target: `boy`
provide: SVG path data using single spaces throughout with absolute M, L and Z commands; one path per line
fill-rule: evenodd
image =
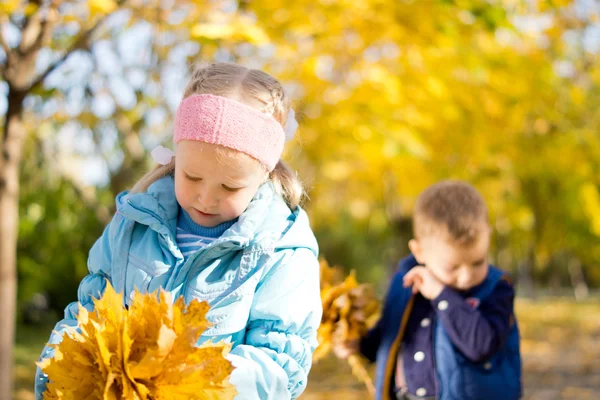
M 484 200 L 472 186 L 459 181 L 444 181 L 429 187 L 418 198 L 414 213 L 414 238 L 408 243 L 412 254 L 400 262 L 399 270 L 392 280 L 380 321 L 357 345 L 346 344 L 335 352 L 343 357 L 355 348 L 376 364 L 376 377 L 377 399 L 497 400 L 515 400 L 521 397 L 521 364 L 519 348 L 519 335 L 513 309 L 514 291 L 511 281 L 500 270 L 488 265 L 487 260 L 491 229 L 487 220 L 487 210 Z

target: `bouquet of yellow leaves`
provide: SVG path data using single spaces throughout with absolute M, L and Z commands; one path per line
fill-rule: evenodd
M 314 354 L 313 360 L 316 362 L 328 354 L 335 346 L 354 341 L 359 341 L 375 323 L 379 316 L 379 303 L 371 286 L 366 284 L 358 284 L 353 271 L 341 282 L 342 272 L 338 267 L 331 268 L 326 261 L 321 260 L 321 296 L 323 311 L 323 316 L 318 332 L 318 339 L 319 345 Z M 365 384 L 370 393 L 374 396 L 374 388 L 373 383 L 364 364 L 362 357 L 358 354 L 351 354 L 347 360 L 352 368 L 353 374 Z
M 195 345 L 201 335 L 210 325 L 206 318 L 209 307 L 208 303 L 194 300 L 187 307 L 181 297 L 173 304 L 170 294 L 163 291 L 143 295 L 136 292 L 129 310 L 123 307 L 121 295 L 108 283 L 102 299 L 94 301 L 95 307 L 93 313 L 80 306 L 78 316 L 78 329 L 68 330 L 60 344 L 55 345 L 55 357 L 41 361 L 38 365 L 50 377 L 44 399 L 87 400 L 218 400 L 233 399 L 237 393 L 233 385 L 227 381 L 234 367 L 224 358 L 231 348 L 230 344 L 209 342 L 200 346 Z

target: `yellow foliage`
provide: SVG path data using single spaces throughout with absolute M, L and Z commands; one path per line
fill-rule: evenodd
M 585 212 L 589 218 L 592 232 L 596 235 L 600 237 L 600 195 L 597 190 L 596 186 L 591 183 L 586 183 L 581 187 L 580 191 L 580 195 L 583 205 Z
M 107 14 L 117 9 L 117 5 L 114 0 L 89 0 L 88 4 L 90 11 L 90 15 L 103 14 Z
M 321 324 L 318 330 L 318 339 L 319 345 L 314 354 L 313 359 L 316 363 L 328 354 L 334 346 L 353 341 L 358 341 L 374 325 L 378 317 L 379 303 L 371 286 L 366 284 L 358 284 L 353 270 L 341 283 L 338 278 L 342 275 L 340 268 L 329 266 L 326 261 L 321 260 L 321 294 L 323 313 Z M 372 383 L 366 370 L 362 364 L 359 356 L 353 355 L 348 360 L 354 375 L 366 384 L 370 391 L 372 391 Z
M 5 0 L 0 3 L 0 10 L 2 14 L 9 15 L 13 13 L 19 9 L 21 1 L 19 0 Z
M 263 29 L 247 19 L 241 18 L 237 18 L 232 21 L 223 21 L 211 23 L 201 23 L 197 24 L 191 28 L 191 37 L 198 39 L 203 38 L 213 40 L 221 39 L 247 41 L 255 45 L 262 45 L 269 42 L 269 38 Z
M 364 336 L 377 319 L 379 305 L 371 286 L 364 284 L 359 285 L 353 271 L 343 282 L 336 284 L 325 284 L 321 291 L 323 314 L 322 321 L 318 333 L 319 346 L 315 352 L 314 357 L 316 361 L 323 358 L 331 349 L 333 343 L 346 341 L 357 340 Z M 329 268 L 326 264 L 322 262 L 322 268 Z
M 93 313 L 80 306 L 78 317 L 78 330 L 68 331 L 60 344 L 55 345 L 55 356 L 38 364 L 50 379 L 44 399 L 77 400 L 81 399 L 100 400 L 124 399 L 139 400 L 219 400 L 232 399 L 236 394 L 235 388 L 227 380 L 233 369 L 232 364 L 224 358 L 231 348 L 230 344 L 208 342 L 200 346 L 196 345 L 201 335 L 210 325 L 206 318 L 209 307 L 208 303 L 194 300 L 186 307 L 182 297 L 174 303 L 168 292 L 145 294 L 135 293 L 133 301 L 128 311 L 122 306 L 122 297 L 108 283 L 102 299 L 94 301 L 95 307 Z

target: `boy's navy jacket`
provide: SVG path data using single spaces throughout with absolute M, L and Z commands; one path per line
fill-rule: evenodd
M 411 289 L 403 287 L 403 279 L 407 272 L 419 264 L 411 254 L 400 262 L 398 271 L 393 278 L 385 300 L 381 320 L 361 341 L 360 350 L 369 360 L 376 363 L 376 400 L 396 399 L 395 373 L 398 355 L 401 348 L 405 381 L 410 393 L 442 400 L 515 400 L 521 398 L 521 363 L 519 345 L 519 333 L 513 310 L 514 290 L 510 279 L 500 270 L 490 265 L 487 277 L 481 284 L 464 293 L 446 286 L 436 299 L 429 301 L 419 294 L 413 296 Z

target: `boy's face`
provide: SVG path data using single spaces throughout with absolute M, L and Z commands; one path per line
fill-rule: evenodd
M 480 284 L 486 278 L 488 271 L 488 253 L 490 241 L 490 229 L 486 224 L 476 241 L 467 245 L 460 245 L 451 241 L 442 233 L 431 235 L 418 240 L 414 239 L 409 242 L 410 249 L 419 263 L 426 266 L 435 277 L 443 284 L 462 291 L 467 290 Z

